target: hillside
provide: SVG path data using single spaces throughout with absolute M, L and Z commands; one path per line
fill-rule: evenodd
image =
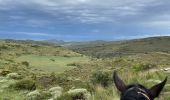
M 50 39 L 51 40 L 46 40 L 42 42 L 57 44 L 64 47 L 68 48 L 75 47 L 81 47 L 83 44 L 83 46 L 88 45 L 95 45 L 104 43 L 108 43 L 108 41 L 99 40 L 91 41 L 79 41 L 81 42 L 76 41 L 72 41 L 66 42 L 62 40 Z
M 117 70 L 125 81 L 125 82 L 129 83 L 133 83 L 137 82 L 142 84 L 148 87 L 150 87 L 164 79 L 164 78 L 170 74 L 168 69 L 170 64 L 169 44 L 165 42 L 169 41 L 169 37 L 162 37 L 160 38 L 147 38 L 147 39 L 118 42 L 92 41 L 87 43 L 71 46 L 73 48 L 79 48 L 80 52 L 90 56 L 85 56 L 81 54 L 77 53 L 53 43 L 42 42 L 29 40 L 0 40 L 0 90 L 2 91 L 0 95 L 0 99 L 2 100 L 6 99 L 11 100 L 46 100 L 50 99 L 59 100 L 75 100 L 72 98 L 79 96 L 84 96 L 80 98 L 83 98 L 87 95 L 82 95 L 81 92 L 82 91 L 89 93 L 89 100 L 114 100 L 112 99 L 119 100 L 119 95 L 112 82 L 112 74 L 113 70 Z M 167 84 L 159 99 L 162 100 L 169 100 L 170 83 L 169 78 Z M 108 52 L 112 52 L 113 50 L 121 52 L 126 52 L 124 51 L 128 48 L 126 56 L 121 55 L 122 57 L 115 56 L 111 58 L 105 58 L 110 56 Z M 98 59 L 96 55 L 92 55 L 89 53 L 95 54 L 95 52 L 99 53 L 100 50 L 101 54 L 100 56 L 104 59 Z M 68 94 L 70 90 L 76 93 L 74 94 Z M 142 44 L 148 49 L 139 47 Z M 152 43 L 156 47 L 149 48 Z M 140 48 L 141 49 L 146 50 L 141 52 Z M 149 44 L 147 48 L 146 44 Z M 105 83 L 106 87 L 103 86 Z M 151 44 L 150 43 L 151 39 L 152 40 Z M 81 51 L 85 49 L 86 51 Z M 133 56 L 132 53 L 132 49 L 133 51 Z M 76 91 L 80 91 L 80 93 Z M 166 47 L 163 49 L 161 48 Z M 167 51 L 160 51 L 165 50 Z
M 142 53 L 146 53 L 144 54 L 151 52 L 160 52 L 169 53 L 170 51 L 170 37 L 151 37 L 149 38 L 139 39 L 123 41 L 114 42 L 109 42 L 94 44 L 75 45 L 74 45 L 67 48 L 71 49 L 76 52 L 87 55 L 98 57 L 114 57 L 128 55 L 132 55 Z
M 28 62 L 31 68 L 33 69 L 47 71 L 52 70 L 49 72 L 54 71 L 62 72 L 66 69 L 70 69 L 71 67 L 66 66 L 67 63 L 75 62 L 79 59 L 84 59 L 81 55 L 72 51 L 62 47 L 55 44 L 51 44 L 43 42 L 34 41 L 30 40 L 24 40 L 26 41 L 20 40 L 1 40 L 0 43 L 0 67 L 3 68 L 6 66 L 11 66 L 14 64 L 18 65 L 17 64 L 19 63 Z M 64 59 L 58 61 L 57 59 Z M 68 62 L 66 63 L 61 63 L 63 62 Z M 7 67 L 6 69 L 8 69 Z M 75 60 L 72 60 L 73 59 Z M 49 70 L 46 70 L 47 69 Z

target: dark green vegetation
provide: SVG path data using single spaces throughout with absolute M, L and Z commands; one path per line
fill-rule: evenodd
M 58 45 L 44 42 L 30 41 L 2 40 L 0 42 L 0 99 L 18 100 L 22 100 L 26 99 L 31 100 L 46 100 L 52 98 L 55 100 L 71 100 L 76 98 L 80 98 L 92 100 L 119 100 L 119 94 L 115 88 L 112 82 L 112 74 L 113 70 L 117 70 L 119 74 L 125 81 L 125 83 L 140 83 L 147 87 L 150 87 L 158 83 L 166 77 L 164 76 L 170 76 L 170 71 L 168 68 L 170 68 L 170 37 L 157 37 L 155 38 L 149 38 L 137 40 L 124 41 L 120 42 L 112 42 L 96 41 L 93 43 L 88 43 L 72 45 L 67 49 Z M 170 100 L 170 77 L 159 99 L 160 100 Z

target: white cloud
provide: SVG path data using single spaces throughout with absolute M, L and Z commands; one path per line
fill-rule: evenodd
M 170 3 L 168 0 L 163 1 L 157 0 L 126 0 L 122 1 L 118 0 L 21 0 L 0 0 L 0 10 L 8 10 L 15 11 L 15 9 L 20 9 L 21 11 L 23 7 L 27 7 L 26 8 L 27 15 L 18 15 L 14 13 L 11 14 L 13 15 L 8 15 L 15 20 L 22 19 L 23 16 L 27 16 L 26 22 L 35 26 L 46 24 L 48 25 L 51 20 L 51 23 L 55 23 L 58 21 L 63 21 L 78 23 L 112 23 L 124 21 L 133 21 L 137 23 L 141 21 L 144 23 L 149 21 L 150 22 L 156 17 L 163 15 L 158 13 L 163 11 L 165 9 L 170 9 L 168 6 Z M 31 17 L 29 17 L 29 12 L 30 16 L 33 14 L 39 17 L 45 17 L 41 19 L 35 18 L 34 19 L 35 16 Z M 46 15 L 41 16 L 39 13 L 45 13 Z M 156 20 L 158 21 L 162 21 L 162 17 Z M 35 13 L 30 13 L 30 12 L 34 11 L 37 11 L 37 14 Z M 164 11 L 165 12 L 169 15 L 170 15 L 169 11 Z M 50 19 L 46 19 L 47 16 Z M 152 9 L 152 8 L 156 8 L 156 9 Z M 166 25 L 166 21 L 165 24 L 163 25 Z M 157 8 L 158 11 L 156 11 Z
M 45 33 L 31 32 L 14 32 L 4 31 L 0 31 L 1 34 L 12 34 L 23 35 L 36 36 L 51 36 L 51 37 L 55 35 L 51 34 Z

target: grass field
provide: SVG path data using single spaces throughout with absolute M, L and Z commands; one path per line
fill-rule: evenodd
M 71 57 L 55 56 L 46 56 L 30 55 L 24 55 L 22 56 L 21 56 L 17 58 L 16 59 L 17 62 L 21 62 L 25 61 L 29 62 L 30 66 L 34 69 L 50 72 L 61 73 L 66 70 L 68 70 L 75 67 L 76 66 L 68 66 L 68 64 L 77 63 L 87 63 L 85 62 L 89 61 L 88 57 Z

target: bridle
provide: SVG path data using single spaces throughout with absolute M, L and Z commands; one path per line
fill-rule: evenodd
M 137 92 L 137 93 L 142 95 L 149 100 L 150 100 L 149 96 L 142 92 Z
M 141 91 L 139 92 L 137 92 L 137 93 L 142 95 L 148 99 L 149 100 L 150 100 L 149 96 L 147 95 L 146 94 L 146 93 L 143 89 L 139 88 L 137 88 Z
M 139 95 L 141 95 L 145 97 L 146 98 L 148 99 L 146 100 L 151 100 L 147 94 L 146 91 L 138 87 L 136 89 L 140 91 L 136 91 L 139 97 Z M 129 90 L 133 89 L 135 88 L 131 88 Z

